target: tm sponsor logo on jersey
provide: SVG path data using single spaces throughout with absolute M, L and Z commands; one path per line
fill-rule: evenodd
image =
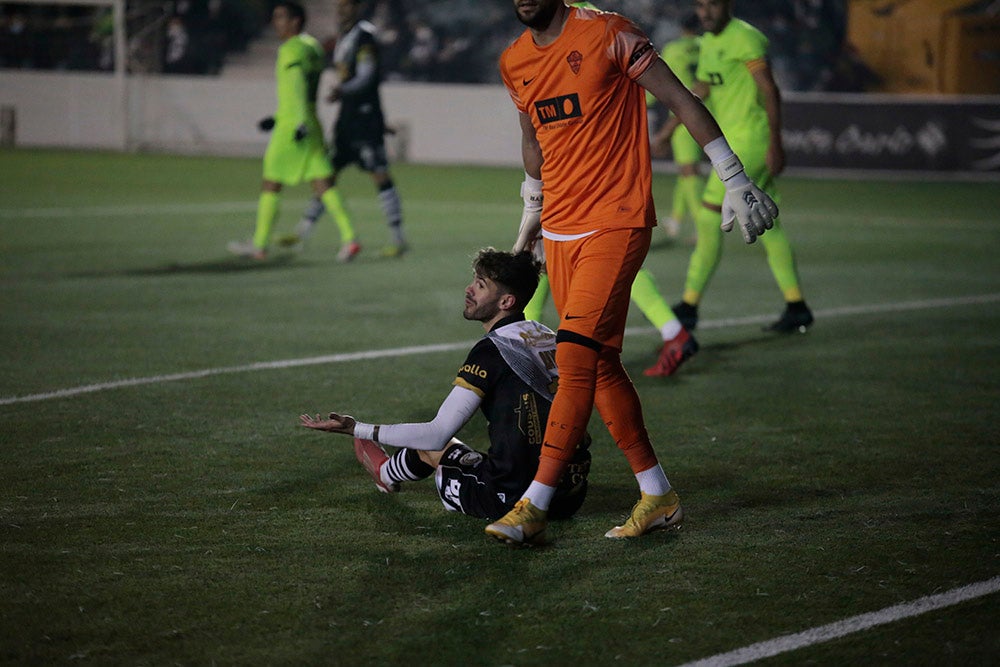
M 567 94 L 535 102 L 536 113 L 541 125 L 577 118 L 583 118 L 582 107 L 577 93 Z
M 487 370 L 481 367 L 477 364 L 466 364 L 461 367 L 460 372 L 462 372 L 485 379 L 488 375 Z

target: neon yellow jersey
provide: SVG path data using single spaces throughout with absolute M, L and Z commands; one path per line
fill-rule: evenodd
M 693 86 L 699 58 L 700 38 L 692 35 L 683 35 L 678 38 L 667 43 L 661 51 L 661 57 L 668 66 L 683 84 L 689 89 Z M 647 105 L 655 104 L 655 98 L 652 94 L 647 92 L 646 99 Z
M 710 92 L 706 102 L 730 143 L 769 142 L 769 129 L 766 112 L 751 72 L 751 67 L 759 67 L 765 62 L 769 41 L 760 31 L 744 21 L 733 17 L 720 34 L 705 33 L 701 38 L 700 53 L 696 75 L 697 80 L 710 84 Z
M 323 49 L 313 37 L 303 33 L 287 39 L 279 48 L 275 72 L 276 76 L 277 107 L 274 116 L 275 122 L 264 158 L 264 179 L 291 186 L 299 183 L 329 177 L 333 172 L 325 151 L 322 130 L 316 114 L 316 100 L 320 76 L 324 65 Z M 295 140 L 296 130 L 304 124 L 308 133 L 301 140 Z
M 275 114 L 276 124 L 294 128 L 304 123 L 310 126 L 310 132 L 314 124 L 318 129 L 318 121 L 316 115 L 316 100 L 319 82 L 324 65 L 324 52 L 317 40 L 308 34 L 302 33 L 285 40 L 279 48 L 275 74 L 276 78 L 277 106 Z
M 661 57 L 685 86 L 689 88 L 693 86 L 698 65 L 700 46 L 700 38 L 696 36 L 682 36 L 666 44 L 661 51 Z

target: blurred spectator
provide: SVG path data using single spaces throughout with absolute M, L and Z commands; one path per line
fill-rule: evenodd
M 212 74 L 218 74 L 222 69 L 225 53 L 229 50 L 228 37 L 226 27 L 226 18 L 225 6 L 222 0 L 209 0 L 207 7 L 207 13 L 203 28 L 203 36 L 201 42 L 204 48 L 203 60 L 205 73 Z
M 126 0 L 125 10 L 129 71 L 142 73 L 162 71 L 198 74 L 214 74 L 220 71 L 226 53 L 245 49 L 248 42 L 266 26 L 267 0 Z M 84 4 L 33 4 L 0 2 L 0 68 L 91 70 L 113 71 L 115 64 L 114 14 L 110 7 Z
M 438 55 L 439 43 L 438 38 L 433 28 L 418 18 L 414 18 L 410 23 L 412 38 L 411 43 L 405 57 L 402 69 L 408 79 L 416 81 L 430 81 L 435 80 L 435 66 Z
M 401 64 L 408 49 L 407 37 L 408 31 L 404 30 L 399 20 L 405 13 L 399 0 L 376 0 L 369 20 L 376 26 L 376 32 L 382 57 L 383 80 L 397 80 L 405 78 L 401 71 Z
M 28 18 L 22 11 L 15 11 L 4 17 L 0 39 L 0 65 L 13 68 L 31 68 L 34 63 L 34 50 L 30 33 L 28 27 Z
M 499 83 L 497 64 L 501 52 L 520 32 L 510 0 L 369 0 L 363 16 L 377 26 L 386 80 Z M 267 28 L 273 0 L 127 0 L 130 70 L 215 74 L 222 70 L 226 54 L 246 49 L 248 42 Z M 758 26 L 771 40 L 772 68 L 783 90 L 849 90 L 871 83 L 862 64 L 844 47 L 847 0 L 735 0 L 734 14 Z M 114 69 L 111 11 L 90 6 L 28 5 L 0 2 L 0 68 Z M 658 46 L 678 37 L 680 16 L 691 10 L 694 0 L 596 0 L 601 9 L 623 13 L 636 21 Z M 334 12 L 334 2 L 315 5 L 319 8 Z
M 163 69 L 164 73 L 190 74 L 198 70 L 192 50 L 191 38 L 185 20 L 179 15 L 174 15 L 167 23 Z
M 94 23 L 89 38 L 96 54 L 96 64 L 98 69 L 108 71 L 113 70 L 115 65 L 114 40 L 114 22 L 113 13 L 110 8 L 100 9 Z

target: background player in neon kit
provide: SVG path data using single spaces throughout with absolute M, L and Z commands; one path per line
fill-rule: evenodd
M 317 41 L 311 36 L 302 32 L 306 21 L 305 11 L 298 2 L 284 1 L 277 3 L 272 14 L 272 24 L 282 43 L 279 49 L 276 67 L 277 108 L 274 116 L 263 119 L 260 123 L 261 130 L 273 132 L 264 156 L 262 192 L 259 199 L 255 233 L 251 241 L 229 243 L 229 250 L 236 254 L 262 259 L 266 256 L 274 223 L 278 215 L 281 189 L 286 185 L 296 185 L 305 180 L 310 182 L 314 192 L 331 212 L 340 230 L 342 243 L 349 244 L 353 241 L 354 232 L 339 193 L 334 186 L 333 171 L 327 157 L 315 106 L 318 83 L 322 68 L 323 52 Z
M 537 467 L 542 433 L 558 376 L 555 366 L 555 333 L 536 322 L 524 319 L 522 309 L 537 285 L 539 266 L 527 251 L 516 255 L 487 248 L 479 253 L 474 263 L 474 279 L 465 291 L 464 318 L 481 322 L 487 334 L 473 347 L 455 379 L 453 388 L 431 423 L 376 425 L 357 422 L 353 417 L 333 413 L 326 419 L 301 415 L 301 423 L 311 429 L 355 435 L 355 452 L 382 491 L 396 491 L 400 482 L 420 480 L 435 473 L 439 495 L 447 508 L 481 518 L 496 519 L 511 509 L 531 480 Z M 553 500 L 553 514 L 558 518 L 571 516 L 580 507 L 586 494 L 590 455 L 586 447 L 579 449 Z M 490 448 L 484 456 L 453 437 L 480 407 L 489 423 Z M 377 443 L 401 447 L 389 458 Z
M 703 99 L 716 116 L 731 144 L 745 162 L 747 173 L 775 200 L 778 194 L 774 178 L 783 171 L 785 164 L 781 135 L 780 92 L 773 78 L 767 58 L 768 39 L 750 24 L 732 16 L 730 0 L 696 0 L 697 13 L 706 32 L 703 36 L 694 92 Z M 698 239 L 690 260 L 682 301 L 673 306 L 678 318 L 690 330 L 696 326 L 698 318 L 697 306 L 721 259 L 723 238 L 716 228 L 724 191 L 722 183 L 710 176 L 702 196 L 703 204 L 696 216 Z M 775 218 L 774 227 L 762 240 L 769 265 L 787 305 L 779 319 L 764 329 L 781 333 L 804 331 L 813 323 L 813 316 L 803 297 L 793 251 L 779 220 Z
M 334 124 L 332 161 L 335 177 L 347 166 L 354 162 L 370 174 L 377 189 L 381 208 L 391 235 L 390 244 L 383 248 L 382 256 L 401 256 L 408 249 L 402 227 L 402 209 L 400 197 L 389 171 L 384 139 L 386 129 L 379 90 L 382 75 L 378 41 L 375 26 L 358 18 L 364 0 L 337 0 L 340 34 L 331 60 L 338 82 L 328 97 L 329 102 L 340 102 L 340 108 Z M 283 241 L 294 245 L 308 237 L 324 210 L 322 200 L 314 199 L 306 209 L 294 235 Z M 349 259 L 360 251 L 360 245 L 355 243 L 342 259 Z
M 546 263 L 556 309 L 563 316 L 556 342 L 561 382 L 553 404 L 535 479 L 512 511 L 486 528 L 487 533 L 506 542 L 527 543 L 537 539 L 546 528 L 548 507 L 554 488 L 584 431 L 595 404 L 635 474 L 642 495 L 625 525 L 612 528 L 607 537 L 629 537 L 680 523 L 680 502 L 661 468 L 646 431 L 637 394 L 621 363 L 620 354 L 631 286 L 648 249 L 656 214 L 652 204 L 650 150 L 643 87 L 648 90 L 683 120 L 727 183 L 725 226 L 731 229 L 737 218 L 747 243 L 764 233 L 777 210 L 772 201 L 747 178 L 713 118 L 668 69 L 640 29 L 620 16 L 563 5 L 562 0 L 514 0 L 517 16 L 528 28 L 501 56 L 501 74 L 518 111 L 522 132 L 522 153 L 527 178 L 544 182 L 544 210 L 536 217 L 524 214 L 516 247 L 527 247 L 537 235 L 540 221 L 545 242 Z

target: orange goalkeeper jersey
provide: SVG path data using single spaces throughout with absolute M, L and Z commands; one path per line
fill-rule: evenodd
M 528 29 L 503 53 L 500 60 L 501 75 L 516 107 L 531 118 L 543 155 L 542 177 L 544 184 L 543 230 L 558 234 L 578 234 L 604 228 L 655 227 L 656 217 L 651 194 L 651 164 L 644 89 L 635 82 L 659 56 L 646 35 L 632 22 L 617 14 L 573 7 L 558 39 L 544 48 L 536 45 Z

